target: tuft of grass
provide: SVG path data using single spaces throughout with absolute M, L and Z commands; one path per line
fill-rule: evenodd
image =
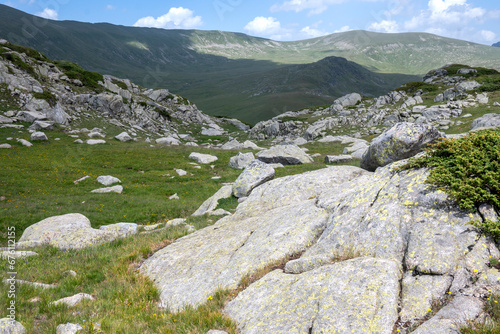
M 68 78 L 73 79 L 77 79 L 81 81 L 85 87 L 91 88 L 98 91 L 102 91 L 103 87 L 99 83 L 99 81 L 103 82 L 103 75 L 96 72 L 87 71 L 76 64 L 68 61 L 55 61 L 56 66 L 63 71 Z
M 489 316 L 489 321 L 485 322 L 476 322 L 469 325 L 461 328 L 460 331 L 461 334 L 500 334 L 500 295 L 494 294 L 490 290 L 488 297 L 486 297 L 486 301 L 484 309 L 485 313 Z
M 48 102 L 50 106 L 54 107 L 56 105 L 57 101 L 57 99 L 55 95 L 48 91 L 44 91 L 41 93 L 36 93 L 38 92 L 33 93 L 33 96 L 38 99 L 42 99 Z

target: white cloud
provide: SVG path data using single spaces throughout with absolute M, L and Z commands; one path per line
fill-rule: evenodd
M 399 26 L 397 22 L 393 20 L 383 20 L 380 22 L 376 22 L 371 24 L 368 29 L 373 31 L 389 33 L 395 33 L 399 32 Z
M 169 9 L 168 13 L 156 18 L 150 16 L 139 19 L 134 25 L 136 27 L 150 27 L 170 29 L 190 29 L 198 27 L 203 24 L 202 17 L 200 16 L 194 16 L 194 12 L 189 9 L 181 7 L 174 7 Z
M 251 21 L 243 28 L 247 31 L 253 34 L 262 35 L 268 35 L 279 34 L 282 30 L 280 22 L 276 18 L 272 17 L 264 17 L 260 16 L 255 18 Z
M 482 30 L 481 32 L 481 36 L 485 41 L 490 42 L 495 42 L 497 39 L 497 37 L 495 33 L 491 31 L 486 30 Z
M 434 13 L 440 13 L 445 11 L 449 9 L 450 7 L 455 6 L 462 6 L 466 4 L 468 0 L 429 0 L 429 1 L 428 5 L 430 10 Z
M 344 2 L 347 0 L 289 0 L 284 2 L 281 4 L 276 4 L 271 7 L 271 12 L 286 11 L 291 11 L 300 12 L 305 10 L 309 10 L 309 15 L 319 14 L 327 10 L 330 5 L 339 4 Z
M 309 26 L 305 26 L 307 27 L 302 28 L 300 32 L 304 34 L 307 37 L 315 38 L 316 37 L 324 36 L 329 34 L 328 32 L 319 30 L 320 29 L 313 28 Z
M 57 11 L 54 10 L 49 8 L 45 8 L 42 12 L 37 13 L 36 15 L 43 18 L 54 20 L 58 20 L 58 15 Z
M 340 33 L 349 31 L 353 30 L 349 27 L 351 26 L 345 25 L 347 26 L 344 26 L 339 29 L 334 31 L 334 33 Z
M 115 10 L 117 7 L 113 5 L 109 4 L 106 6 L 107 11 L 108 10 Z

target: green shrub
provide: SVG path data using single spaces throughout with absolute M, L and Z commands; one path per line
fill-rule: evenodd
M 9 42 L 4 45 L 5 46 L 10 49 L 20 53 L 24 53 L 28 56 L 34 59 L 42 61 L 48 61 L 48 58 L 43 54 L 31 48 L 26 47 L 13 44 Z
M 500 208 L 500 129 L 491 129 L 471 133 L 463 138 L 450 140 L 446 139 L 429 147 L 426 155 L 412 160 L 402 168 L 405 169 L 419 167 L 432 167 L 427 181 L 447 193 L 458 202 L 460 208 L 466 211 L 474 211 L 482 204 L 491 204 L 498 212 Z M 476 223 L 486 233 L 500 239 L 500 223 L 486 221 Z
M 38 99 L 42 99 L 48 102 L 50 106 L 54 107 L 56 105 L 57 101 L 57 97 L 48 91 L 44 91 L 41 93 L 33 93 L 33 96 Z
M 56 61 L 55 63 L 57 67 L 61 69 L 69 79 L 77 79 L 81 81 L 85 87 L 93 88 L 98 90 L 102 90 L 102 88 L 98 82 L 103 80 L 103 75 L 95 72 L 88 71 L 82 68 L 76 64 L 71 62 L 65 61 Z
M 123 82 L 118 80 L 113 79 L 112 82 L 112 83 L 116 85 L 120 88 L 124 90 L 127 90 L 128 89 L 127 85 Z
M 169 112 L 163 109 L 161 109 L 157 107 L 155 107 L 154 111 L 156 112 L 167 119 L 167 120 L 171 121 L 172 120 L 171 116 Z
M 395 90 L 398 91 L 403 91 L 407 93 L 413 93 L 421 89 L 421 90 L 425 92 L 429 92 L 436 91 L 437 87 L 433 85 L 422 82 L 409 82 L 397 89 Z
M 12 63 L 19 68 L 23 70 L 29 74 L 33 75 L 34 77 L 38 77 L 38 76 L 33 67 L 30 65 L 26 63 L 17 55 L 13 53 L 7 52 L 0 54 L 1 56 Z

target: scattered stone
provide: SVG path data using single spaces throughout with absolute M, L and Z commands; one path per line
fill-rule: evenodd
M 54 305 L 65 304 L 70 307 L 73 307 L 80 303 L 84 300 L 94 300 L 96 299 L 92 296 L 88 294 L 84 293 L 80 293 L 73 296 L 60 299 L 56 301 L 50 303 L 49 305 Z
M 273 179 L 275 175 L 274 168 L 259 160 L 254 160 L 248 165 L 236 180 L 233 185 L 232 190 L 234 196 L 239 198 L 240 197 L 246 197 L 251 193 L 253 189 L 266 182 Z
M 108 186 L 109 186 L 115 183 L 121 183 L 121 182 L 118 178 L 108 175 L 103 175 L 105 176 L 101 176 L 97 177 L 97 182 L 98 182 L 103 185 Z
M 284 168 L 284 165 L 280 163 L 270 163 L 272 164 L 267 164 L 271 167 L 275 169 L 280 168 Z
M 398 123 L 373 140 L 365 154 L 363 156 L 361 162 L 361 167 L 370 171 L 374 171 L 378 167 L 385 166 L 392 162 L 402 160 L 413 156 L 420 152 L 427 145 L 439 139 L 442 135 L 438 130 L 431 125 L 427 124 Z
M 26 329 L 22 326 L 22 324 L 12 319 L 8 318 L 4 318 L 0 319 L 0 334 L 24 334 L 26 333 Z
M 0 149 L 9 149 L 13 147 L 9 144 L 0 144 Z
M 352 93 L 346 95 L 339 98 L 334 101 L 333 105 L 339 105 L 343 107 L 349 106 L 353 106 L 355 105 L 362 100 L 362 98 L 360 94 L 356 93 Z
M 37 120 L 47 120 L 46 115 L 43 114 L 38 112 L 23 111 L 19 111 L 16 116 L 19 120 L 31 123 L 35 122 Z
M 246 140 L 242 145 L 243 145 L 243 149 L 262 150 L 260 149 L 263 149 L 251 141 L 250 140 Z
M 0 115 L 0 124 L 11 123 L 15 122 L 14 121 L 13 119 Z
M 177 139 L 171 136 L 167 137 L 163 137 L 158 139 L 157 138 L 155 142 L 158 144 L 165 145 L 171 145 L 175 146 L 180 145 L 180 141 Z
M 43 300 L 39 297 L 34 297 L 30 299 L 27 301 L 33 303 L 38 303 L 42 301 Z
M 74 141 L 74 143 L 81 144 L 85 143 L 82 141 L 84 140 L 78 139 Z
M 31 134 L 30 140 L 33 141 L 47 141 L 48 139 L 44 132 L 35 132 Z
M 92 139 L 99 138 L 105 138 L 105 135 L 99 132 L 90 132 L 88 135 L 89 138 L 94 138 Z
M 57 326 L 56 330 L 56 334 L 75 334 L 81 330 L 83 330 L 83 328 L 81 325 L 77 324 L 68 323 L 66 324 L 61 324 Z
M 219 209 L 209 212 L 209 215 L 218 216 L 222 216 L 231 215 L 231 213 L 223 209 Z
M 122 142 L 125 142 L 133 140 L 133 139 L 127 132 L 123 132 L 118 135 L 114 138 Z
M 105 140 L 99 139 L 90 139 L 85 142 L 89 145 L 105 144 L 106 142 Z M 80 141 L 78 140 L 74 141 L 76 142 Z
M 194 160 L 201 164 L 209 164 L 218 160 L 219 159 L 215 156 L 207 154 L 204 154 L 193 152 L 189 155 L 189 158 Z
M 494 102 L 493 106 L 498 107 L 500 107 L 500 103 L 498 102 Z
M 492 113 L 483 116 L 474 120 L 472 123 L 471 127 L 471 131 L 474 131 L 482 129 L 491 128 L 496 128 L 500 127 L 500 114 Z
M 30 127 L 30 129 L 37 130 L 52 130 L 53 128 L 54 123 L 52 122 L 42 121 L 36 120 Z
M 24 146 L 27 147 L 31 147 L 34 145 L 28 141 L 24 139 L 18 139 L 16 140 Z
M 76 277 L 77 275 L 77 273 L 75 271 L 71 270 L 66 270 L 68 271 L 64 271 L 62 274 L 67 276 Z
M 337 155 L 335 156 L 329 155 L 325 157 L 325 163 L 337 163 L 348 162 L 353 160 L 353 157 L 350 155 Z
M 243 169 L 247 167 L 254 159 L 255 161 L 255 157 L 252 152 L 247 153 L 243 153 L 239 152 L 236 156 L 230 158 L 228 166 L 235 169 Z
M 40 247 L 38 246 L 49 245 L 63 250 L 70 249 L 80 249 L 105 242 L 111 241 L 115 239 L 115 234 L 111 232 L 92 228 L 89 220 L 84 215 L 74 213 L 64 215 L 51 217 L 43 220 L 26 228 L 23 233 L 17 244 L 17 248 Z
M 232 196 L 232 192 L 233 186 L 231 185 L 226 185 L 221 188 L 211 197 L 204 202 L 192 215 L 193 216 L 200 216 L 213 211 L 214 210 L 215 210 L 218 205 L 218 200 L 223 199 L 229 198 Z
M 100 226 L 99 230 L 107 231 L 115 234 L 115 238 L 125 238 L 139 233 L 139 227 L 137 224 L 133 223 L 125 223 L 121 222 L 123 223 L 112 224 L 108 225 Z
M 91 191 L 91 193 L 112 193 L 112 192 L 120 194 L 123 192 L 123 188 L 121 185 L 117 185 L 117 186 L 102 188 L 96 189 Z
M 143 228 L 145 231 L 149 231 L 157 229 L 161 224 L 154 224 L 152 225 L 144 225 Z
M 214 180 L 219 180 L 223 177 L 217 176 L 215 176 L 210 179 Z
M 201 134 L 207 136 L 220 136 L 224 134 L 224 131 L 222 130 L 211 128 L 208 129 L 204 128 L 203 127 Z
M 457 71 L 457 74 L 463 74 L 465 75 L 478 73 L 479 72 L 475 69 L 469 68 L 462 68 Z
M 277 145 L 279 146 L 274 146 L 267 150 L 262 151 L 257 154 L 257 158 L 261 161 L 268 163 L 280 163 L 284 165 L 295 165 L 307 163 L 312 163 L 313 159 L 302 150 L 302 149 L 295 145 Z
M 83 181 L 91 177 L 88 175 L 85 176 L 77 180 L 73 181 L 75 183 L 73 184 L 78 184 Z
M 36 282 L 32 282 L 18 279 L 13 280 L 11 279 L 4 279 L 3 282 L 7 284 L 12 284 L 12 281 L 15 281 L 15 284 L 22 285 L 26 285 L 31 286 L 36 288 L 47 289 L 57 288 L 59 286 L 56 284 L 48 284 Z
M 188 174 L 187 173 L 185 170 L 179 169 L 175 169 L 176 173 L 180 176 L 184 176 Z
M 221 147 L 222 150 L 238 150 L 242 148 L 242 144 L 240 143 L 235 139 L 232 140 L 226 143 L 222 146 Z
M 174 194 L 169 197 L 169 200 L 179 200 L 180 198 L 177 193 Z
M 30 251 L 12 251 L 9 250 L 5 251 L 1 251 L 0 254 L 0 258 L 3 259 L 19 259 L 38 255 L 38 253 Z
M 165 226 L 167 227 L 172 226 L 177 226 L 182 225 L 186 223 L 186 219 L 184 218 L 178 218 L 167 221 L 167 222 Z

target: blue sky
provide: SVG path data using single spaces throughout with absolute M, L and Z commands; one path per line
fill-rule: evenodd
M 107 0 L 88 0 L 84 1 L 64 0 L 0 0 L 0 4 L 5 4 L 32 14 L 56 20 L 72 20 L 88 22 L 102 22 L 130 26 L 144 26 L 170 29 L 174 28 L 187 29 L 219 30 L 245 33 L 250 35 L 280 40 L 297 40 L 310 38 L 337 32 L 360 29 L 373 31 L 393 33 L 400 32 L 427 32 L 489 45 L 500 40 L 500 2 L 496 0 L 267 0 L 263 1 L 249 0 L 206 0 L 202 1 L 172 0 L 155 1 Z

